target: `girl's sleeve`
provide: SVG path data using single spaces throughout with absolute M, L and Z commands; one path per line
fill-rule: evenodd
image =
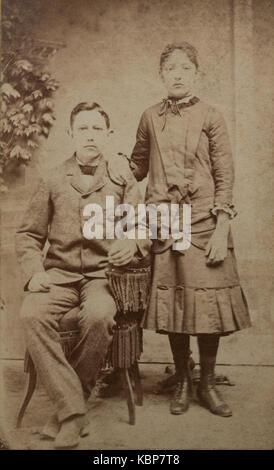
M 131 153 L 130 166 L 137 181 L 142 181 L 147 175 L 149 168 L 149 159 L 150 147 L 147 120 L 145 113 L 143 113 L 141 117 L 136 136 L 136 142 L 132 154 Z
M 208 125 L 209 152 L 213 176 L 215 184 L 215 195 L 214 206 L 212 210 L 213 215 L 217 215 L 218 211 L 221 210 L 227 212 L 232 219 L 236 214 L 233 203 L 234 166 L 231 147 L 227 127 L 223 117 L 220 113 L 213 109 L 210 113 Z
M 123 200 L 123 204 L 130 205 L 131 208 L 134 208 L 134 228 L 136 244 L 138 249 L 137 258 L 142 259 L 149 255 L 150 253 L 152 243 L 149 237 L 149 229 L 146 223 L 146 216 L 143 218 L 139 218 L 138 214 L 139 208 L 139 204 L 144 204 L 144 199 L 140 190 L 140 186 L 137 182 L 135 178 L 132 174 L 127 178 L 127 182 L 124 188 Z M 139 237 L 139 232 L 137 227 L 142 226 L 142 233 L 144 238 Z M 133 220 L 132 222 L 132 229 L 133 227 Z

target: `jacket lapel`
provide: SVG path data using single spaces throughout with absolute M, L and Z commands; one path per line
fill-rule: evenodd
M 186 137 L 184 169 L 184 174 L 185 182 L 187 185 L 189 194 L 194 194 L 198 189 L 198 188 L 194 181 L 195 163 L 196 154 L 205 119 L 208 111 L 208 106 L 201 102 L 198 102 L 195 106 L 185 109 L 185 116 L 187 119 L 187 130 Z
M 152 114 L 152 120 L 155 134 L 157 143 L 158 143 L 158 147 L 161 155 L 163 164 L 165 168 L 166 169 L 168 161 L 169 160 L 171 155 L 169 142 L 168 139 L 167 134 L 164 130 L 165 124 L 165 116 L 161 111 L 161 107 L 159 107 L 159 110 Z
M 188 113 L 188 129 L 186 139 L 186 145 L 187 153 L 195 156 L 199 142 L 205 119 L 208 111 L 208 107 L 200 101 L 194 106 L 190 108 L 185 108 L 185 113 Z
M 186 125 L 185 158 L 180 171 L 175 165 L 171 148 L 167 132 L 165 130 L 165 117 L 161 110 L 161 106 L 152 116 L 153 126 L 161 158 L 165 171 L 169 187 L 177 185 L 182 195 L 184 197 L 187 189 L 192 193 L 196 190 L 192 186 L 192 182 L 194 171 L 194 161 L 200 137 L 205 119 L 208 111 L 208 107 L 203 102 L 199 102 L 194 105 L 183 110 L 183 118 L 187 121 Z M 176 168 L 176 172 L 173 170 Z
M 88 184 L 88 178 L 84 177 L 87 176 L 82 174 L 74 155 L 68 161 L 67 170 L 66 174 L 70 177 L 70 183 L 73 188 L 78 192 L 83 195 L 88 195 L 102 188 L 106 184 L 107 178 L 107 174 L 106 163 L 102 155 L 93 178 L 90 178 L 90 184 Z
M 154 130 L 162 164 L 163 165 L 167 181 L 169 188 L 170 188 L 176 185 L 181 193 L 183 192 L 182 187 L 184 180 L 184 163 L 180 168 L 176 165 L 173 154 L 172 147 L 170 144 L 168 133 L 165 125 L 165 121 L 166 117 L 161 113 L 161 107 L 159 107 L 159 110 L 152 114 L 152 118 Z

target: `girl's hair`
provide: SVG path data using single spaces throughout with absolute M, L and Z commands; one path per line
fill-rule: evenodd
M 189 43 L 184 41 L 184 42 L 168 44 L 163 51 L 160 57 L 160 71 L 162 71 L 163 66 L 166 61 L 173 51 L 178 50 L 180 50 L 184 52 L 188 57 L 191 62 L 195 65 L 197 71 L 199 66 L 198 63 L 198 52 L 195 47 L 190 44 Z

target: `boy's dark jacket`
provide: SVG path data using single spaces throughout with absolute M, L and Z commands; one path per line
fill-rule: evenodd
M 16 236 L 16 248 L 23 275 L 25 289 L 33 274 L 46 270 L 49 274 L 53 283 L 62 284 L 82 279 L 84 275 L 90 277 L 105 277 L 104 271 L 107 265 L 107 254 L 113 240 L 101 239 L 86 240 L 82 232 L 83 225 L 87 218 L 83 216 L 84 206 L 90 203 L 99 204 L 103 209 L 105 221 L 106 196 L 114 196 L 114 206 L 124 203 L 132 204 L 136 210 L 138 203 L 143 202 L 137 183 L 133 175 L 124 186 L 116 184 L 109 178 L 106 161 L 101 158 L 92 183 L 90 187 L 87 186 L 87 181 L 83 176 L 74 155 L 41 178 L 29 202 Z M 139 240 L 137 244 L 140 257 L 145 256 L 149 253 L 151 242 L 147 240 Z M 49 248 L 44 258 L 43 250 L 47 240 L 49 244 Z

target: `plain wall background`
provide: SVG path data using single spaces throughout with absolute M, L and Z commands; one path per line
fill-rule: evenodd
M 13 235 L 36 177 L 48 168 L 71 156 L 70 142 L 66 132 L 70 110 L 79 102 L 92 99 L 99 102 L 109 114 L 114 131 L 113 151 L 131 152 L 139 119 L 145 108 L 161 100 L 165 94 L 158 73 L 160 53 L 167 43 L 182 40 L 188 41 L 198 48 L 200 59 L 200 71 L 196 94 L 223 112 L 227 122 L 234 151 L 236 168 L 235 203 L 239 213 L 233 224 L 233 230 L 240 275 L 249 302 L 254 328 L 225 339 L 227 346 L 220 359 L 229 363 L 233 349 L 234 361 L 271 361 L 271 346 L 268 339 L 273 332 L 273 213 L 273 155 L 272 120 L 271 116 L 273 96 L 273 29 L 274 3 L 267 0 L 70 0 L 24 0 L 21 8 L 30 8 L 33 3 L 39 6 L 39 15 L 35 15 L 29 25 L 30 31 L 36 38 L 65 44 L 50 61 L 47 67 L 60 82 L 60 87 L 55 96 L 56 121 L 48 140 L 44 140 L 36 156 L 22 176 L 10 181 L 10 191 L 2 200 L 2 297 L 5 303 L 2 313 L 2 357 L 23 357 L 24 345 L 18 317 L 22 294 L 22 286 L 14 252 Z M 146 332 L 145 359 L 170 359 L 166 338 Z M 257 355 L 256 347 L 263 342 L 264 346 Z

